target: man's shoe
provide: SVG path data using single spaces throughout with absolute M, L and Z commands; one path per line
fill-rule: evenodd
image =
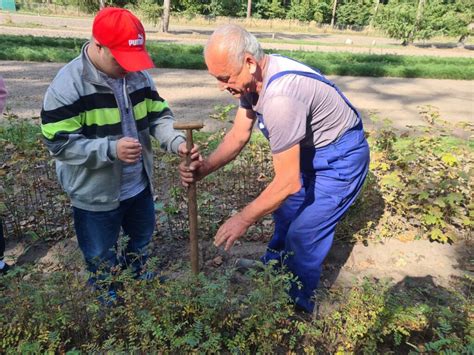
M 239 258 L 235 261 L 234 265 L 237 271 L 241 272 L 245 272 L 251 270 L 263 270 L 264 266 L 262 262 L 258 260 L 249 259 L 245 258 Z
M 169 278 L 168 277 L 163 275 L 160 276 L 159 277 L 157 272 L 150 271 L 146 271 L 137 277 L 138 280 L 145 280 L 149 281 L 158 278 L 159 283 L 162 284 L 163 284 L 169 280 Z
M 0 270 L 0 275 L 6 275 L 11 268 L 8 264 L 5 264 L 3 268 L 1 269 Z

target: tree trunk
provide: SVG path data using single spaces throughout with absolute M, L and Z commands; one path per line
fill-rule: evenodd
M 415 34 L 416 34 L 419 28 L 419 25 L 422 18 L 423 11 L 425 0 L 419 0 L 418 5 L 415 22 L 414 25 L 413 30 L 410 34 L 409 39 L 409 43 L 413 43 L 414 41 Z
M 370 27 L 374 27 L 374 24 L 376 16 L 378 12 L 378 9 L 380 4 L 380 0 L 375 0 L 375 5 L 374 12 L 370 21 Z
M 252 4 L 252 0 L 248 0 L 247 9 L 247 11 L 246 18 L 249 19 L 251 18 Z
M 337 0 L 334 0 L 332 14 L 331 23 L 331 27 L 334 27 L 335 22 L 335 18 L 337 5 Z
M 105 0 L 100 0 L 99 3 L 99 9 L 103 9 L 105 6 Z
M 164 0 L 163 5 L 163 10 L 161 26 L 161 32 L 168 33 L 170 14 L 170 0 Z

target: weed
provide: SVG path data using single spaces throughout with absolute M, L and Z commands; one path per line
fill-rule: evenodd
M 232 104 L 228 104 L 230 105 L 218 105 L 214 106 L 214 110 L 215 112 L 209 115 L 211 119 L 212 118 L 221 121 L 225 122 L 228 121 L 232 122 L 229 118 L 229 113 L 236 108 L 236 105 Z
M 396 136 L 391 132 L 383 129 L 369 140 L 374 148 L 372 156 L 371 169 L 377 177 L 386 207 L 389 213 L 405 224 L 391 227 L 400 230 L 417 229 L 420 236 L 425 236 L 429 239 L 445 243 L 452 241 L 463 233 L 467 235 L 472 228 L 472 189 L 474 182 L 468 167 L 472 165 L 474 157 L 471 148 L 459 141 L 455 146 L 435 129 L 425 128 L 422 132 L 412 136 Z M 389 234 L 390 225 L 384 231 Z

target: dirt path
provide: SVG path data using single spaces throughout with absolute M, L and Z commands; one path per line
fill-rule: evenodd
M 467 122 L 474 124 L 474 82 L 469 81 L 422 79 L 344 77 L 331 76 L 341 89 L 362 112 L 368 125 L 373 124 L 367 118 L 374 115 L 380 118 L 389 118 L 397 129 L 403 129 L 408 126 L 426 124 L 419 114 L 420 109 L 429 105 L 438 110 L 442 118 L 452 123 Z M 208 131 L 222 126 L 222 123 L 208 117 L 215 111 L 214 106 L 238 103 L 229 95 L 218 90 L 215 81 L 205 70 L 155 69 L 151 71 L 161 95 L 168 100 L 178 119 L 204 119 Z M 39 117 L 43 96 L 49 84 L 63 64 L 7 61 L 0 61 L 0 73 L 4 78 L 10 94 L 7 105 L 11 112 L 23 118 Z

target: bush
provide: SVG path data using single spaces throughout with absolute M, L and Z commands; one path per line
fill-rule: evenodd
M 474 213 L 474 207 L 472 191 L 474 180 L 468 168 L 474 158 L 473 149 L 463 141 L 447 137 L 442 125 L 432 120 L 432 125 L 413 136 L 397 136 L 391 128 L 383 129 L 370 138 L 370 143 L 373 148 L 372 153 L 371 170 L 377 177 L 382 195 L 386 205 L 386 210 L 392 218 L 379 232 L 382 237 L 412 230 L 420 238 L 425 238 L 444 243 L 454 241 L 457 237 L 467 236 L 472 230 L 472 217 Z M 436 112 L 429 109 L 425 113 L 432 119 L 433 115 L 437 117 Z
M 1 288 L 0 306 L 2 310 L 0 317 L 0 352 L 39 352 L 62 352 L 72 350 L 88 352 L 117 351 L 152 352 L 158 350 L 165 352 L 195 352 L 214 353 L 224 351 L 246 353 L 258 351 L 268 353 L 282 347 L 290 349 L 296 345 L 288 342 L 295 331 L 289 318 L 294 314 L 286 293 L 290 278 L 285 273 L 277 273 L 271 267 L 248 275 L 245 293 L 231 282 L 230 274 L 211 279 L 201 274 L 198 278 L 186 276 L 162 284 L 158 281 L 136 281 L 126 272 L 121 275 L 116 275 L 108 281 L 122 284 L 122 290 L 118 293 L 122 300 L 107 307 L 94 298 L 101 294 L 97 291 L 93 292 L 83 287 L 84 280 L 69 272 L 60 271 L 47 276 L 18 269 L 5 278 Z M 29 274 L 27 282 L 21 279 Z

